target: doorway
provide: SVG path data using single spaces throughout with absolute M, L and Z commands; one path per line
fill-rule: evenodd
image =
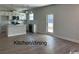
M 53 33 L 54 31 L 54 27 L 53 29 L 54 22 L 53 21 L 54 15 L 52 14 L 48 14 L 47 17 L 47 27 L 46 25 L 47 29 L 48 34 L 49 33 Z

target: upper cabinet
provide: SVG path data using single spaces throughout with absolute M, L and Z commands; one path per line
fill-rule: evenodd
M 11 17 L 12 16 L 19 16 L 19 20 L 26 20 L 26 14 L 24 13 L 20 13 L 16 12 L 18 13 L 12 13 Z
M 8 16 L 11 15 L 12 12 L 0 11 L 0 15 L 4 16 Z
M 22 20 L 26 20 L 26 14 L 24 13 L 19 13 L 19 19 Z
M 3 16 L 9 16 L 9 20 L 13 19 L 12 18 L 12 16 L 19 16 L 19 19 L 22 20 L 26 20 L 26 14 L 25 13 L 13 12 L 12 12 L 0 11 L 0 15 Z

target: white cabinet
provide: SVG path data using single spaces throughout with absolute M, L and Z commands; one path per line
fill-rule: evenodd
M 0 15 L 3 16 L 10 16 L 11 14 L 11 12 L 0 11 Z
M 19 35 L 23 35 L 26 34 L 26 25 L 22 24 L 16 25 L 10 25 L 12 24 L 8 25 L 8 37 L 13 36 Z M 14 31 L 14 29 L 15 29 L 15 30 Z
M 11 18 L 8 19 L 12 19 L 12 16 L 19 16 L 19 20 L 26 20 L 26 14 L 24 13 L 20 13 L 16 12 L 18 13 L 12 12 L 12 15 L 8 16 Z
M 20 13 L 19 15 L 19 19 L 22 20 L 26 20 L 26 14 L 24 13 Z
M 19 16 L 19 19 L 22 20 L 26 20 L 26 14 L 25 13 L 13 12 L 12 12 L 0 11 L 0 15 L 3 16 L 9 16 L 9 20 L 13 19 L 12 18 L 12 16 Z

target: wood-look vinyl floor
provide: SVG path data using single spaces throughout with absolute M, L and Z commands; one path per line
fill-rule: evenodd
M 79 44 L 77 43 L 72 42 L 62 39 L 54 37 L 49 35 L 39 34 L 25 34 L 27 35 L 23 35 L 11 37 L 7 38 L 9 37 L 0 37 L 0 54 L 70 54 L 70 52 L 74 52 L 79 51 Z M 42 46 L 38 45 L 18 45 L 14 44 L 14 40 L 15 42 L 16 40 L 21 41 L 46 41 L 47 42 L 47 46 L 41 45 Z

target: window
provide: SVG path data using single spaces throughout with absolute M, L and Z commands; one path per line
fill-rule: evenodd
M 34 20 L 34 14 L 31 12 L 29 15 L 29 20 Z

